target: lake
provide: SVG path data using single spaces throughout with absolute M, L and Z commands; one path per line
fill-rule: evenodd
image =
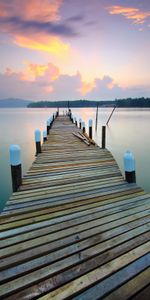
M 55 109 L 51 108 L 35 109 L 23 108 L 19 109 L 0 109 L 0 142 L 1 140 L 0 149 L 0 207 L 2 209 L 12 192 L 10 167 L 9 160 L 9 148 L 11 144 L 16 144 L 20 145 L 22 152 L 22 163 L 23 175 L 29 169 L 35 157 L 34 130 L 38 128 L 42 131 L 46 129 L 46 122 L 52 113 L 56 111 Z M 126 150 L 130 150 L 134 154 L 136 161 L 136 172 L 137 184 L 141 186 L 145 191 L 150 192 L 150 140 L 149 136 L 150 124 L 150 109 L 118 109 L 117 107 L 107 127 L 106 138 L 106 146 L 113 154 L 123 174 L 123 156 Z M 101 145 L 101 126 L 105 125 L 112 109 L 113 108 L 99 108 L 97 133 L 94 129 L 94 139 L 98 145 Z M 85 121 L 86 125 L 86 130 L 88 130 L 88 121 L 91 117 L 94 123 L 93 126 L 93 130 L 95 127 L 95 120 L 96 108 L 73 108 L 72 111 L 73 115 Z M 62 113 L 63 109 L 59 111 Z

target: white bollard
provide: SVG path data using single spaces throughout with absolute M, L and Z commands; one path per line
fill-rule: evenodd
M 47 122 L 47 135 L 49 135 L 50 125 L 50 119 L 48 119 Z
M 124 155 L 124 164 L 125 176 L 125 180 L 129 183 L 135 183 L 136 181 L 135 166 L 135 160 L 134 156 L 130 151 L 126 151 L 126 153 Z
M 19 186 L 21 185 L 22 181 L 21 158 L 21 150 L 20 146 L 16 145 L 11 145 L 9 151 L 10 149 L 10 160 L 11 170 L 12 184 L 13 192 L 15 192 L 17 191 Z
M 91 119 L 90 118 L 88 124 L 89 122 L 89 138 L 92 139 L 92 132 L 93 120 Z
M 75 116 L 74 120 L 76 127 L 77 125 L 77 118 Z
M 41 133 L 39 129 L 36 129 L 35 132 L 35 136 L 36 150 L 36 154 L 37 156 L 40 152 L 41 154 Z
M 83 120 L 82 125 L 82 130 L 84 134 L 85 132 L 85 122 Z
M 45 131 L 43 131 L 43 142 L 47 141 L 47 132 Z

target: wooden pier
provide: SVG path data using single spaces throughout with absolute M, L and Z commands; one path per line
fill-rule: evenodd
M 126 183 L 111 153 L 106 149 L 101 149 L 96 145 L 87 145 L 73 134 L 81 131 L 70 120 L 68 116 L 59 116 L 54 122 L 47 141 L 42 146 L 42 153 L 37 156 L 32 166 L 25 176 L 18 192 L 12 194 L 0 218 L 1 245 L 0 252 L 1 259 L 0 264 L 1 278 L 0 299 L 26 299 L 59 300 L 63 299 L 86 300 L 104 299 L 109 300 L 123 300 L 127 299 L 144 300 L 150 299 L 150 196 L 135 184 Z

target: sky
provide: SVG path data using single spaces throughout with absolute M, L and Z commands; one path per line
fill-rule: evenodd
M 0 99 L 13 97 L 36 101 L 45 100 L 71 100 L 78 99 L 101 100 L 112 100 L 117 98 L 138 97 L 150 97 L 150 0 L 28 0 L 24 1 L 20 0 L 0 0 Z

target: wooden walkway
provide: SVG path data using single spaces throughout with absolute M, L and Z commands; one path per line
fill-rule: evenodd
M 42 147 L 42 153 L 38 155 L 32 166 L 23 179 L 23 183 L 18 192 L 13 194 L 0 218 L 1 244 L 0 252 L 1 258 L 0 265 L 1 279 L 0 299 L 26 299 L 59 300 L 63 299 L 86 300 L 104 299 L 109 300 L 119 300 L 129 299 L 142 300 L 149 299 L 150 293 L 150 196 L 135 184 L 129 184 L 125 182 L 115 161 L 108 149 L 101 150 L 98 146 L 90 145 L 89 147 L 71 133 L 80 130 L 65 116 L 59 116 L 54 123 L 47 141 Z

